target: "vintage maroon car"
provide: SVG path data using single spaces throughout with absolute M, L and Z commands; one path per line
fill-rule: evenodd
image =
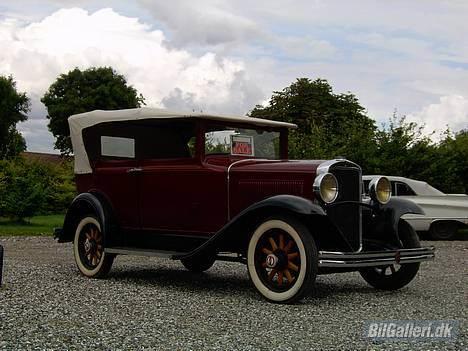
M 352 271 L 358 271 L 369 284 L 380 289 L 398 289 L 409 283 L 417 273 L 421 262 L 434 258 L 434 247 L 422 248 L 413 229 L 399 217 L 406 213 L 422 213 L 421 209 L 412 202 L 390 198 L 389 181 L 384 177 L 373 180 L 369 187 L 370 198 L 362 198 L 361 167 L 345 159 L 304 161 L 288 160 L 288 130 L 296 125 L 257 118 L 172 112 L 158 109 L 140 108 L 127 110 L 95 111 L 74 115 L 68 119 L 75 158 L 76 181 L 79 194 L 70 206 L 62 228 L 56 234 L 60 242 L 74 242 L 75 261 L 82 274 L 89 277 L 103 277 L 108 273 L 115 257 L 120 254 L 151 255 L 180 260 L 187 269 L 196 272 L 208 270 L 216 260 L 246 262 L 251 281 L 257 290 L 268 300 L 281 303 L 293 302 L 307 294 L 313 286 L 317 274 Z

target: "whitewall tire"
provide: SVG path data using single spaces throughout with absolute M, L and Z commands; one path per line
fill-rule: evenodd
M 247 256 L 248 271 L 251 280 L 258 292 L 270 301 L 278 303 L 291 303 L 300 299 L 309 293 L 313 286 L 317 272 L 317 250 L 313 239 L 307 228 L 294 218 L 284 217 L 274 217 L 266 220 L 257 227 L 252 236 L 248 245 Z
M 101 229 L 101 225 L 95 217 L 91 216 L 86 216 L 80 220 L 76 228 L 73 245 L 74 247 L 74 255 L 76 264 L 80 272 L 87 277 L 96 278 L 104 277 L 110 270 L 115 256 L 107 254 L 104 250 L 103 234 Z

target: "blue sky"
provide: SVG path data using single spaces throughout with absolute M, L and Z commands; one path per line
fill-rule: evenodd
M 28 93 L 33 103 L 29 121 L 19 126 L 31 151 L 52 151 L 53 138 L 47 130 L 46 112 L 39 99 L 58 75 L 76 67 L 84 69 L 91 66 L 110 65 L 125 76 L 146 98 L 149 106 L 206 111 L 214 113 L 245 114 L 256 104 L 267 102 L 273 91 L 281 90 L 299 77 L 328 79 L 337 92 L 353 92 L 368 110 L 368 114 L 380 124 L 388 119 L 395 109 L 410 120 L 425 124 L 427 133 L 435 129 L 439 133 L 448 126 L 455 131 L 468 127 L 468 20 L 468 2 L 459 0 L 439 0 L 386 1 L 368 0 L 354 1 L 286 0 L 279 2 L 237 0 L 167 1 L 139 0 L 135 1 L 53 0 L 20 0 L 0 3 L 0 74 L 12 74 L 18 82 L 18 88 Z

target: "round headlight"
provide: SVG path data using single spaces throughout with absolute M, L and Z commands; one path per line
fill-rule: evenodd
M 331 203 L 335 201 L 338 195 L 338 183 L 336 178 L 333 174 L 329 173 L 323 173 L 316 177 L 315 181 L 313 186 L 315 194 L 320 197 L 321 200 L 326 203 Z
M 385 177 L 379 177 L 373 179 L 369 184 L 369 194 L 372 199 L 379 202 L 379 203 L 384 204 L 388 203 L 391 197 L 391 184 L 389 180 Z

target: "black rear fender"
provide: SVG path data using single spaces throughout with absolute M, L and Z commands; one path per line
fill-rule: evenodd
M 115 222 L 113 219 L 113 212 L 109 202 L 107 200 L 101 193 L 81 193 L 74 199 L 68 209 L 64 220 L 63 229 L 59 231 L 57 237 L 59 242 L 70 242 L 74 240 L 75 230 L 80 220 L 87 215 L 92 215 L 98 218 L 102 226 L 101 230 L 105 234 L 115 230 Z M 104 239 L 106 240 L 106 235 L 104 235 Z

